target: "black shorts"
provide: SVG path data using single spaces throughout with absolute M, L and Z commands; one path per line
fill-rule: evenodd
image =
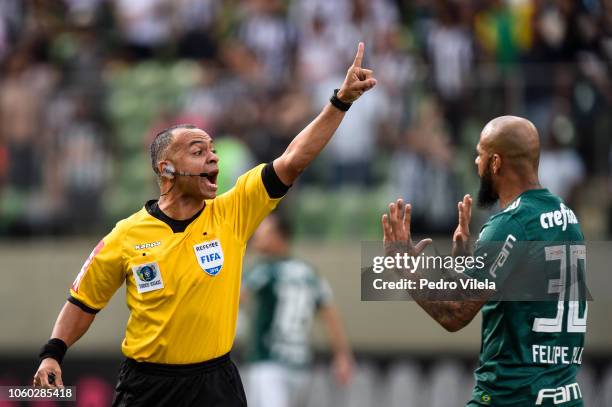
M 112 407 L 147 407 L 164 406 L 173 407 L 183 406 L 220 407 L 247 407 L 245 392 L 237 368 L 231 360 L 229 354 L 201 363 L 185 365 L 171 365 L 140 362 L 128 359 L 122 362 Z

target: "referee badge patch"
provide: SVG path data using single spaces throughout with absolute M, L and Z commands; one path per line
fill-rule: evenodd
M 223 263 L 223 253 L 220 241 L 216 238 L 215 240 L 207 241 L 194 245 L 194 251 L 199 265 L 206 273 L 212 276 L 216 276 L 221 270 Z
M 161 274 L 157 262 L 148 263 L 139 265 L 132 267 L 133 274 L 138 292 L 141 293 L 157 290 L 164 288 Z

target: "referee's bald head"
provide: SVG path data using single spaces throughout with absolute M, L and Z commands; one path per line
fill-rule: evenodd
M 159 176 L 161 176 L 157 167 L 158 162 L 166 158 L 169 146 L 170 146 L 173 140 L 175 130 L 180 129 L 196 129 L 197 126 L 190 124 L 178 124 L 167 128 L 158 133 L 151 144 L 150 147 L 151 164 L 154 172 Z

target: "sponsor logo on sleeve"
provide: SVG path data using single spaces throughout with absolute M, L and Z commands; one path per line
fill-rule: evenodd
M 193 246 L 196 258 L 198 263 L 204 272 L 211 276 L 216 276 L 221 270 L 224 260 L 223 251 L 219 239 L 206 241 Z
M 579 386 L 577 382 L 575 382 L 570 384 L 556 388 L 541 389 L 538 394 L 537 399 L 535 405 L 542 405 L 545 400 L 551 400 L 554 405 L 560 404 L 568 402 L 572 400 L 577 400 L 582 398 L 582 394 Z
M 510 254 L 511 249 L 513 249 L 514 245 L 517 240 L 512 234 L 509 234 L 506 239 L 503 246 L 494 263 L 491 267 L 489 271 L 490 275 L 495 278 L 497 277 L 496 272 L 499 267 L 503 267 Z
M 156 261 L 149 263 L 139 265 L 132 267 L 133 274 L 137 289 L 139 293 L 143 293 L 161 289 L 165 287 L 164 286 L 159 266 Z

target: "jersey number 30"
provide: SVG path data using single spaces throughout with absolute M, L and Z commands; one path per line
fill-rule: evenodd
M 574 333 L 582 333 L 586 332 L 588 304 L 585 300 L 580 301 L 580 287 L 585 285 L 578 282 L 578 261 L 583 260 L 583 266 L 586 261 L 586 247 L 583 245 L 569 245 L 570 256 L 570 268 L 567 267 L 567 245 L 545 247 L 546 261 L 560 261 L 560 278 L 549 280 L 548 291 L 549 294 L 558 294 L 557 313 L 554 318 L 534 318 L 533 331 L 552 333 L 561 332 L 565 307 L 566 283 L 566 279 L 570 277 L 570 284 L 567 319 L 567 332 Z M 580 302 L 584 302 L 584 315 L 579 317 Z

